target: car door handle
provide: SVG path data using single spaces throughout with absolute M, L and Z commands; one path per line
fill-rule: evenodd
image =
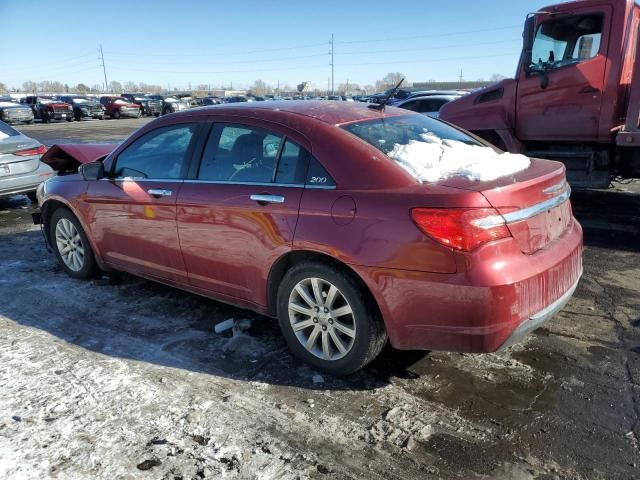
M 162 197 L 167 197 L 172 195 L 172 191 L 167 189 L 150 189 L 146 192 L 148 192 L 148 194 L 157 198 Z
M 275 203 L 281 204 L 285 202 L 285 197 L 280 195 L 260 194 L 251 194 L 250 199 L 264 205 L 264 204 Z

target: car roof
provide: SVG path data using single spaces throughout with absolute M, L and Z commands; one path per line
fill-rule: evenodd
M 247 103 L 225 104 L 200 108 L 199 113 L 206 112 L 218 114 L 224 114 L 237 115 L 242 113 L 253 117 L 260 112 L 260 116 L 269 117 L 271 112 L 276 116 L 280 116 L 282 112 L 309 117 L 327 124 L 337 125 L 386 117 L 405 115 L 409 112 L 405 110 L 397 110 L 390 108 L 382 112 L 368 107 L 369 104 L 359 102 L 327 101 L 316 101 L 291 100 L 287 101 L 275 101 L 263 103 L 257 103 L 253 102 Z M 184 111 L 173 115 L 189 115 L 189 111 Z

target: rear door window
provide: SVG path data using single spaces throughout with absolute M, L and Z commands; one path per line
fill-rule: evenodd
M 204 151 L 198 174 L 198 179 L 203 180 L 240 183 L 269 183 L 273 181 L 276 162 L 283 140 L 282 136 L 257 127 L 222 124 L 216 124 L 213 128 Z

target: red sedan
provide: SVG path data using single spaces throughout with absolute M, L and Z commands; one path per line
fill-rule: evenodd
M 391 107 L 383 111 L 353 102 L 290 102 L 213 106 L 170 115 L 149 123 L 116 148 L 81 145 L 52 147 L 45 159 L 61 173 L 39 189 L 41 213 L 35 215 L 64 270 L 73 277 L 86 279 L 111 270 L 124 271 L 277 318 L 290 349 L 301 359 L 326 372 L 341 374 L 355 371 L 370 362 L 388 341 L 396 348 L 489 353 L 512 344 L 561 309 L 570 298 L 581 275 L 582 229 L 572 214 L 563 164 L 498 152 L 478 138 L 438 120 Z

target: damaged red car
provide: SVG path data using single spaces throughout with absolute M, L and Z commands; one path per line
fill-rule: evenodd
M 438 120 L 400 109 L 345 102 L 287 102 L 206 107 L 162 117 L 142 127 L 119 146 L 58 145 L 42 158 L 60 172 L 38 191 L 41 211 L 34 215 L 64 270 L 72 277 L 87 279 L 111 270 L 124 271 L 277 318 L 287 343 L 296 356 L 323 371 L 338 374 L 354 372 L 375 358 L 388 341 L 395 348 L 489 353 L 513 344 L 561 309 L 573 294 L 582 272 L 582 229 L 572 214 L 563 164 L 500 152 L 475 136 Z

